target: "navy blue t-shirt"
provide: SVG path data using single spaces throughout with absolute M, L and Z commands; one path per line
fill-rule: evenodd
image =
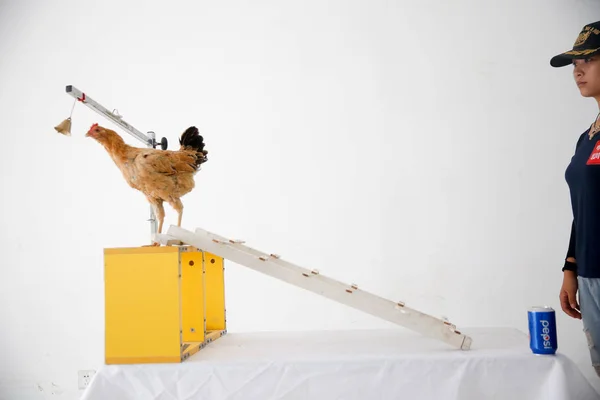
M 591 140 L 588 135 L 589 129 L 580 136 L 577 143 L 575 152 L 565 172 L 565 178 L 569 187 L 573 216 L 570 240 L 566 257 L 574 257 L 577 263 L 576 270 L 579 276 L 591 278 L 600 278 L 600 141 L 600 133 L 595 134 Z

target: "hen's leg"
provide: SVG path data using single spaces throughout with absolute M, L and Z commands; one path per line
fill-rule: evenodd
M 165 215 L 163 204 L 163 200 L 158 200 L 155 207 L 155 211 L 156 217 L 158 220 L 158 228 L 157 233 L 162 233 L 163 224 Z
M 178 214 L 178 222 L 177 226 L 181 226 L 182 215 L 183 211 L 183 205 L 180 199 L 176 198 L 177 199 L 171 199 L 170 198 L 169 203 Z

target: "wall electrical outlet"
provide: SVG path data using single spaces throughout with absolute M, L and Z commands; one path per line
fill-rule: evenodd
M 78 386 L 80 390 L 86 389 L 90 382 L 96 371 L 94 370 L 82 370 L 78 371 Z

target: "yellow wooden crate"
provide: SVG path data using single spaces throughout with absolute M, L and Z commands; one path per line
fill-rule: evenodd
M 105 364 L 163 363 L 181 362 L 211 342 L 226 333 L 224 278 L 224 259 L 213 254 L 188 246 L 166 246 L 160 247 L 110 248 L 104 250 L 105 269 Z

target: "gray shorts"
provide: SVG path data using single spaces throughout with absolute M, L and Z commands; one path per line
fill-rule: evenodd
M 578 277 L 579 303 L 582 316 L 583 325 L 589 348 L 591 359 L 591 363 L 599 377 L 600 375 L 600 352 L 598 346 L 600 346 L 600 278 L 590 278 Z

